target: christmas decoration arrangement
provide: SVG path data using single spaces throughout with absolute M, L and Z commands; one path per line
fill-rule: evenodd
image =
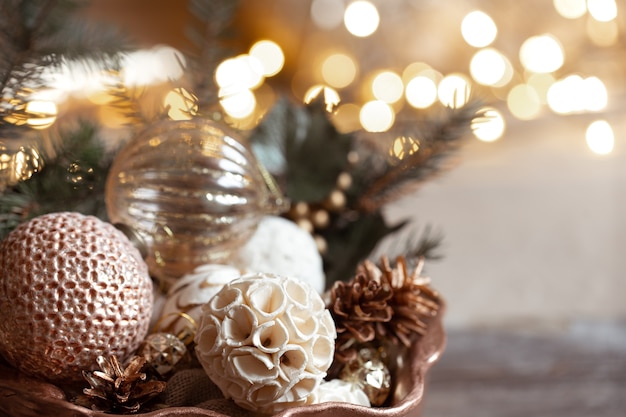
M 215 107 L 211 78 L 220 49 L 216 44 L 234 10 L 231 2 L 191 1 L 191 9 L 201 25 L 198 56 L 188 57 L 197 113 L 171 121 L 166 108 L 149 118 L 118 83 L 110 86 L 129 115 L 131 138 L 112 150 L 103 145 L 97 127 L 85 122 L 69 126 L 54 144 L 21 121 L 30 120 L 28 91 L 46 84 L 40 73 L 54 59 L 77 57 L 86 50 L 100 58 L 109 73 L 115 74 L 115 56 L 103 45 L 90 45 L 93 35 L 63 40 L 64 25 L 53 25 L 71 2 L 2 0 L 3 45 L 11 48 L 1 61 L 0 143 L 10 162 L 1 164 L 0 323 L 0 410 L 19 417 L 40 409 L 42 414 L 71 409 L 73 415 L 96 416 L 114 414 L 183 415 L 187 411 L 206 416 L 293 415 L 308 408 L 330 413 L 337 408 L 356 415 L 402 415 L 420 405 L 424 374 L 443 348 L 442 299 L 422 274 L 437 245 L 432 236 L 403 235 L 409 224 L 387 224 L 383 208 L 439 173 L 476 115 L 476 105 L 444 109 L 423 119 L 399 120 L 394 131 L 383 134 L 338 133 L 322 97 L 304 106 L 280 99 L 252 131 L 234 129 Z M 420 132 L 419 150 L 408 140 L 402 159 L 388 153 L 390 142 L 409 132 Z M 371 260 L 373 249 L 384 239 L 393 239 L 393 253 Z M 32 44 L 20 43 L 18 33 L 32 37 Z M 44 42 L 51 32 L 58 44 Z M 37 385 L 46 395 L 28 391 Z

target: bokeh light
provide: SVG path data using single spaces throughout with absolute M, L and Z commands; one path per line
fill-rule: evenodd
M 235 94 L 240 91 L 257 87 L 262 83 L 264 78 L 263 73 L 263 65 L 258 59 L 249 55 L 240 55 L 236 57 L 227 59 L 221 62 L 216 69 L 215 74 L 215 80 L 222 93 L 226 95 Z
M 393 125 L 395 118 L 395 114 L 392 108 L 385 102 L 378 100 L 370 101 L 364 104 L 360 110 L 359 119 L 364 129 L 369 132 L 385 132 Z
M 547 99 L 548 91 L 556 81 L 554 75 L 550 73 L 531 73 L 527 80 L 526 84 L 533 88 L 536 92 L 542 104 L 547 104 Z
M 32 129 L 45 129 L 50 127 L 56 120 L 58 112 L 56 104 L 50 101 L 42 101 L 37 100 L 33 101 L 29 101 L 26 105 L 25 110 L 29 117 L 26 122 Z
M 408 82 L 405 91 L 405 96 L 408 103 L 413 107 L 421 109 L 431 106 L 437 99 L 437 86 L 433 80 L 427 76 L 419 75 Z
M 586 142 L 589 148 L 595 153 L 601 155 L 609 154 L 613 151 L 615 139 L 613 130 L 609 123 L 605 120 L 596 120 L 589 125 L 586 131 Z
M 564 51 L 562 46 L 556 37 L 547 34 L 530 37 L 523 43 L 520 49 L 520 60 L 525 69 L 532 72 L 541 73 L 553 72 L 561 68 L 564 62 Z
M 579 75 L 573 74 L 555 82 L 548 91 L 547 100 L 548 105 L 553 112 L 560 114 L 564 114 L 577 113 L 585 111 L 600 111 L 607 107 L 608 99 L 608 92 L 603 82 L 598 77 L 589 77 L 584 79 Z
M 229 95 L 221 96 L 220 103 L 225 112 L 233 118 L 242 119 L 248 117 L 254 112 L 256 105 L 256 99 L 254 93 L 249 90 L 243 90 Z
M 311 17 L 314 24 L 319 28 L 324 30 L 328 30 L 336 28 L 342 23 L 344 14 L 344 7 L 343 2 L 335 0 L 314 0 L 311 4 Z
M 374 33 L 378 27 L 380 19 L 378 11 L 374 5 L 368 1 L 359 0 L 349 4 L 344 13 L 344 23 L 348 31 L 353 35 L 359 37 L 367 37 Z
M 257 42 L 250 48 L 249 55 L 257 59 L 261 63 L 262 69 L 262 76 L 269 77 L 276 75 L 283 68 L 285 61 L 284 53 L 278 44 L 269 40 L 262 40 Z
M 395 138 L 390 147 L 389 152 L 390 156 L 399 160 L 405 159 L 407 157 L 416 153 L 419 149 L 420 144 L 418 140 L 414 138 L 405 136 L 402 136 Z
M 618 42 L 620 33 L 619 26 L 616 20 L 612 20 L 604 22 L 593 19 L 588 19 L 586 23 L 586 32 L 591 41 L 598 46 L 605 47 L 614 45 Z
M 575 19 L 583 16 L 587 11 L 587 6 L 586 4 L 587 0 L 553 0 L 553 4 L 557 12 L 563 17 L 569 19 Z
M 476 138 L 484 142 L 492 142 L 501 138 L 504 133 L 506 124 L 501 112 L 492 107 L 487 107 L 478 111 L 483 115 L 480 117 L 476 117 L 471 124 L 471 128 L 473 133 Z
M 174 120 L 189 120 L 198 112 L 198 100 L 196 96 L 183 88 L 177 88 L 168 92 L 164 98 L 163 103 L 168 110 L 168 116 Z
M 497 35 L 497 27 L 491 17 L 482 11 L 473 11 L 466 15 L 462 21 L 461 26 L 461 32 L 464 39 L 469 45 L 476 47 L 484 47 L 490 45 L 495 39 Z
M 471 89 L 469 82 L 465 76 L 461 74 L 451 74 L 444 77 L 439 84 L 438 89 L 438 97 L 441 103 L 445 106 L 453 108 L 459 108 L 464 106 L 469 101 Z
M 324 81 L 329 85 L 336 88 L 344 88 L 351 84 L 355 79 L 357 71 L 357 66 L 353 58 L 343 53 L 330 54 L 323 62 L 321 70 Z
M 339 105 L 340 101 L 340 97 L 337 91 L 330 87 L 322 85 L 316 85 L 308 89 L 304 97 L 304 101 L 307 105 L 322 94 L 323 94 L 324 102 L 327 111 L 331 112 Z
M 401 76 L 391 71 L 383 71 L 375 76 L 372 82 L 372 92 L 375 98 L 390 104 L 396 102 L 402 98 L 404 91 L 404 87 Z
M 512 115 L 521 120 L 528 120 L 536 118 L 540 113 L 542 108 L 540 99 L 536 91 L 530 86 L 526 84 L 518 84 L 510 90 L 507 96 L 507 106 Z
M 357 131 L 362 127 L 359 119 L 360 107 L 353 103 L 346 103 L 338 106 L 335 112 L 333 113 L 332 118 L 333 123 L 337 130 L 342 133 L 347 133 Z
M 617 17 L 617 5 L 615 0 L 587 0 L 587 9 L 590 15 L 595 19 L 601 22 L 607 22 L 612 20 Z
M 495 49 L 491 48 L 486 48 L 480 50 L 475 53 L 470 62 L 470 73 L 473 79 L 479 84 L 491 86 L 504 86 L 511 80 L 513 72 L 512 66 L 506 57 L 501 53 Z

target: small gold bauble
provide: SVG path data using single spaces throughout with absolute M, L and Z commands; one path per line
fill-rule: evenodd
M 387 399 L 391 390 L 391 375 L 386 365 L 374 349 L 366 348 L 359 350 L 357 358 L 346 365 L 342 370 L 340 374 L 340 379 L 354 384 L 363 390 L 368 397 L 373 406 L 382 406 Z

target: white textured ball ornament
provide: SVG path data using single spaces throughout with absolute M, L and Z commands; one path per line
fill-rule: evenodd
M 260 222 L 255 232 L 247 243 L 242 246 L 233 256 L 231 263 L 239 268 L 257 272 L 268 272 L 297 278 L 309 284 L 320 294 L 325 291 L 325 275 L 323 269 L 323 261 L 313 237 L 307 232 L 291 221 L 277 216 L 265 216 Z
M 152 284 L 147 268 L 139 253 L 122 232 L 95 217 L 68 212 L 43 215 L 18 226 L 0 244 L 0 352 L 5 359 L 22 372 L 58 383 L 65 383 L 82 380 L 81 371 L 97 368 L 96 357 L 115 355 L 121 362 L 133 353 L 147 334 L 153 305 Z
M 202 312 L 202 306 L 210 300 L 226 284 L 243 275 L 243 271 L 228 265 L 208 264 L 197 267 L 192 273 L 187 274 L 174 283 L 168 292 L 166 300 L 161 311 L 161 317 L 157 323 L 158 330 L 185 337 L 187 333 L 194 335 Z
M 316 398 L 315 393 L 333 360 L 336 331 L 334 323 L 319 294 L 310 286 L 297 279 L 270 274 L 247 274 L 224 286 L 202 309 L 202 314 L 195 340 L 197 357 L 209 377 L 220 389 L 226 398 L 231 398 L 240 406 L 246 409 L 272 415 L 290 407 L 312 403 Z

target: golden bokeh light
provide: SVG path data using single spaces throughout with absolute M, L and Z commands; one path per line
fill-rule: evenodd
M 26 103 L 25 112 L 29 115 L 26 124 L 35 129 L 46 129 L 53 125 L 56 120 L 58 113 L 57 107 L 55 103 L 50 101 L 45 101 L 33 100 Z
M 411 137 L 401 136 L 396 138 L 395 138 L 389 150 L 389 154 L 390 156 L 399 160 L 405 159 L 407 157 L 416 153 L 419 149 L 419 140 L 413 138 Z
M 227 59 L 221 62 L 216 69 L 215 74 L 215 81 L 222 92 L 226 94 L 235 94 L 242 90 L 251 89 L 259 86 L 264 80 L 262 63 L 256 58 L 249 55 L 240 55 L 236 57 Z
M 595 112 L 600 111 L 605 109 L 608 103 L 608 92 L 605 85 L 599 78 L 592 76 L 593 77 L 588 77 L 583 80 L 582 99 L 585 104 L 584 110 Z
M 357 72 L 357 64 L 353 58 L 343 53 L 330 54 L 323 62 L 321 69 L 324 82 L 333 87 L 338 88 L 344 88 L 351 84 L 355 79 Z
M 270 40 L 262 40 L 257 42 L 250 48 L 249 53 L 250 56 L 255 58 L 261 63 L 262 69 L 262 75 L 266 77 L 270 77 L 278 74 L 283 67 L 285 62 L 284 53 L 278 44 Z
M 589 148 L 595 153 L 601 155 L 605 155 L 609 154 L 613 151 L 615 139 L 613 130 L 610 124 L 605 120 L 596 120 L 589 125 L 586 131 L 586 142 Z
M 512 115 L 521 120 L 530 120 L 535 118 L 540 114 L 542 106 L 539 96 L 535 90 L 530 86 L 526 84 L 519 84 L 512 88 L 507 96 L 507 106 Z
M 524 68 L 531 72 L 540 73 L 544 73 L 553 72 L 561 68 L 564 62 L 564 50 L 559 40 L 555 36 L 548 34 L 529 37 L 520 47 L 520 60 Z
M 492 107 L 486 107 L 478 111 L 483 115 L 474 119 L 471 124 L 472 131 L 475 137 L 481 141 L 486 142 L 492 142 L 498 140 L 503 136 L 506 126 L 504 118 L 500 111 Z
M 438 87 L 438 97 L 440 102 L 445 106 L 453 108 L 459 108 L 468 103 L 470 96 L 471 89 L 470 84 L 466 77 L 461 74 L 449 74 L 442 79 Z
M 402 98 L 404 91 L 404 87 L 401 76 L 392 71 L 383 71 L 375 76 L 372 83 L 372 92 L 375 98 L 390 104 L 394 103 Z
M 463 18 L 461 25 L 461 32 L 464 39 L 470 46 L 479 47 L 484 47 L 489 45 L 496 39 L 497 33 L 497 27 L 492 18 L 482 11 L 472 11 Z
M 426 63 L 422 62 L 413 62 L 406 66 L 402 72 L 401 76 L 404 84 L 408 84 L 409 81 L 417 76 L 422 74 L 423 72 L 428 70 L 432 70 L 432 67 Z
M 198 98 L 193 94 L 183 88 L 175 88 L 167 93 L 163 101 L 164 107 L 167 108 L 169 118 L 175 120 L 190 120 L 198 111 Z
M 487 48 L 479 50 L 475 53 L 470 62 L 470 73 L 473 79 L 479 84 L 491 86 L 504 86 L 511 80 L 513 73 L 512 66 L 506 57 L 496 49 L 492 48 Z
M 385 132 L 393 125 L 395 118 L 395 114 L 392 108 L 385 102 L 378 100 L 374 100 L 368 102 L 363 105 L 360 111 L 359 118 L 361 124 L 366 131 L 371 132 Z
M 616 19 L 617 15 L 617 5 L 615 0 L 587 0 L 587 9 L 590 15 L 596 20 L 602 22 L 607 22 Z
M 604 22 L 593 19 L 588 19 L 586 23 L 586 32 L 591 41 L 598 46 L 603 47 L 607 47 L 615 45 L 618 42 L 620 33 L 619 26 L 616 20 L 612 20 Z
M 347 103 L 337 107 L 336 111 L 333 113 L 332 118 L 333 124 L 340 133 L 347 133 L 356 131 L 361 128 L 360 119 L 359 121 L 360 108 L 355 104 L 351 103 Z
M 358 0 L 349 4 L 344 13 L 344 23 L 347 30 L 353 35 L 359 37 L 367 37 L 374 33 L 378 28 L 380 17 L 376 6 L 368 1 L 362 0 Z
M 608 92 L 603 82 L 598 77 L 589 77 L 584 79 L 579 75 L 573 74 L 555 82 L 548 91 L 547 100 L 548 105 L 553 112 L 560 114 L 565 114 L 578 113 L 586 111 L 599 111 L 605 109 L 608 103 Z
M 237 119 L 242 119 L 251 115 L 254 111 L 256 107 L 256 99 L 254 93 L 249 90 L 242 90 L 233 94 L 222 96 L 220 93 L 220 103 L 225 112 L 230 116 Z
M 583 16 L 587 11 L 587 6 L 586 4 L 587 0 L 553 0 L 553 4 L 557 12 L 563 17 L 569 19 L 576 19 Z
M 311 102 L 322 94 L 324 99 L 324 103 L 328 112 L 332 112 L 339 104 L 341 100 L 339 95 L 337 91 L 330 87 L 322 85 L 316 85 L 308 89 L 304 97 L 304 102 L 307 104 L 312 103 Z
M 547 99 L 548 91 L 556 81 L 555 77 L 550 73 L 531 73 L 526 82 L 530 86 L 534 89 L 538 96 L 542 104 L 547 104 Z
M 334 0 L 313 0 L 311 4 L 311 18 L 314 24 L 319 28 L 325 30 L 329 30 L 335 28 L 342 24 L 344 13 L 344 6 L 342 2 Z
M 427 76 L 419 75 L 409 81 L 405 90 L 405 96 L 408 103 L 413 107 L 420 109 L 426 108 L 432 105 L 437 99 L 438 92 L 436 82 Z

